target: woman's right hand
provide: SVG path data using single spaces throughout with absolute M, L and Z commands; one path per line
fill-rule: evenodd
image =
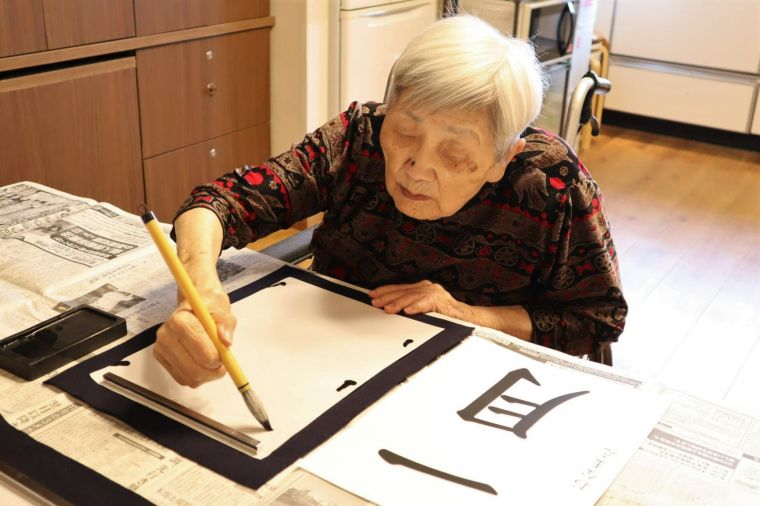
M 180 300 L 177 308 L 166 322 L 159 327 L 153 353 L 158 362 L 164 367 L 179 384 L 195 388 L 205 383 L 222 377 L 226 372 L 216 348 L 186 300 Z M 229 298 L 218 282 L 211 288 L 199 288 L 199 292 L 217 326 L 217 333 L 222 343 L 230 346 L 236 323 L 236 319 L 232 313 Z

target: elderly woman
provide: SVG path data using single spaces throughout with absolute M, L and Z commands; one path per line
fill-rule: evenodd
M 207 301 L 223 340 L 230 344 L 236 322 L 214 268 L 220 250 L 232 246 L 238 248 L 322 210 L 325 218 L 314 234 L 312 270 L 368 288 L 373 305 L 391 313 L 411 314 L 434 311 L 576 355 L 587 354 L 614 340 L 622 333 L 627 307 L 621 292 L 616 255 L 598 186 L 565 141 L 529 126 L 540 112 L 544 87 L 540 67 L 530 45 L 503 35 L 477 18 L 462 16 L 440 20 L 411 42 L 395 65 L 388 103 L 351 104 L 347 110 L 283 154 L 259 166 L 245 166 L 195 189 L 180 210 L 174 224 L 179 255 Z M 154 354 L 179 383 L 195 386 L 224 374 L 218 355 L 185 301 L 159 330 Z

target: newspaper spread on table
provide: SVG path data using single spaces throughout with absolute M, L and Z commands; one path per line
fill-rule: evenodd
M 176 285 L 140 219 L 113 206 L 74 196 L 35 183 L 20 183 L 0 188 L 0 340 L 79 304 L 87 303 L 127 319 L 128 335 L 108 346 L 114 346 L 167 318 L 176 306 Z M 0 414 L 15 427 L 62 453 L 79 461 L 156 504 L 250 504 L 262 499 L 260 494 L 220 476 L 153 442 L 121 422 L 100 414 L 41 382 L 62 371 L 58 369 L 34 381 L 24 381 L 0 369 Z M 225 251 L 216 267 L 228 292 L 248 284 L 282 265 L 279 261 L 252 251 Z
M 0 188 L 0 339 L 85 302 L 126 318 L 129 334 L 111 347 L 167 318 L 176 304 L 176 286 L 138 217 L 109 205 L 74 196 L 32 183 L 20 183 Z M 252 504 L 288 505 L 303 504 L 364 505 L 368 502 L 296 467 L 297 463 L 257 491 L 238 485 L 157 444 L 125 424 L 96 412 L 42 383 L 60 370 L 28 383 L 0 369 L 0 414 L 17 429 L 94 469 L 110 479 L 159 505 Z M 672 391 L 615 370 L 542 348 L 490 329 L 477 328 L 475 334 L 554 366 L 571 368 L 633 388 L 656 389 L 673 398 L 671 406 L 597 504 L 760 504 L 760 413 L 749 414 Z M 219 261 L 220 276 L 228 292 L 245 285 L 278 268 L 283 263 L 249 250 L 224 252 Z

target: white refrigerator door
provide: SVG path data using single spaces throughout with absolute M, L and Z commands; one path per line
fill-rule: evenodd
M 410 40 L 436 20 L 436 0 L 415 0 L 388 4 L 369 8 L 340 12 L 340 109 L 344 109 L 353 101 L 382 101 L 389 73 L 394 63 Z

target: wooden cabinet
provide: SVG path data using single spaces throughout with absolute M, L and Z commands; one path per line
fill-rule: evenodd
M 130 57 L 36 74 L 0 81 L 0 165 L 0 186 L 22 180 L 37 181 L 67 192 L 110 202 L 127 210 L 136 211 L 136 205 L 144 200 L 141 164 L 135 69 L 135 58 Z
M 42 0 L 0 0 L 0 57 L 46 50 L 46 40 L 42 4 Z
M 146 197 L 148 204 L 166 219 L 171 218 L 194 186 L 212 179 L 244 163 L 259 163 L 269 156 L 269 33 L 263 30 L 253 30 L 137 51 L 137 58 L 139 70 L 138 87 L 141 106 L 142 144 L 145 161 Z
M 143 202 L 156 209 L 163 220 L 169 220 L 192 188 L 245 163 L 258 163 L 269 157 L 269 34 L 275 20 L 269 17 L 269 0 L 0 0 L 0 186 L 27 179 L 134 211 Z
M 133 9 L 133 0 L 43 0 L 46 33 L 48 49 L 54 49 L 135 36 Z
M 216 24 L 254 18 L 269 16 L 269 0 L 134 0 L 135 15 L 137 28 L 137 35 L 145 35 Z
M 144 161 L 146 197 L 151 207 L 163 221 L 171 221 L 179 206 L 187 197 L 192 189 L 200 183 L 209 181 L 234 168 L 263 161 L 269 156 L 269 122 L 148 159 Z
M 140 71 L 138 79 L 140 102 L 142 107 L 143 153 L 146 158 L 267 121 L 269 117 L 269 72 L 268 65 L 269 43 L 268 32 L 261 30 L 249 31 L 138 51 L 137 58 Z

